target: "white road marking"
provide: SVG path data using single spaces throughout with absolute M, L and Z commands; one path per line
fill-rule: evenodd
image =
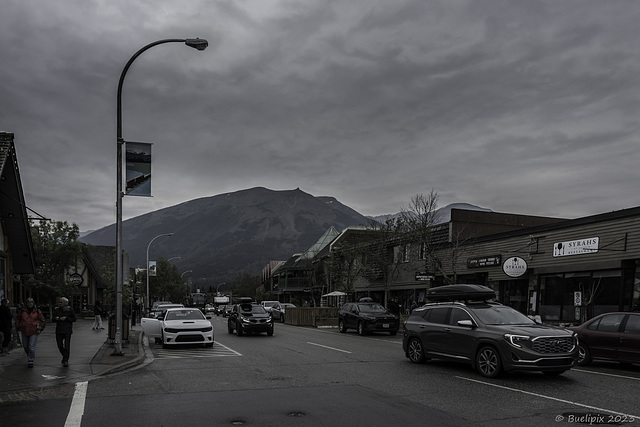
M 563 399 L 561 399 L 536 393 L 526 391 L 512 388 L 491 383 L 464 377 L 456 376 L 456 378 L 498 388 L 530 395 L 545 399 L 552 400 L 563 403 L 581 407 L 597 411 L 601 411 L 607 413 L 619 415 L 635 419 L 635 420 L 640 419 L 640 416 L 636 415 L 627 414 L 607 409 L 597 407 Z
M 85 401 L 88 383 L 87 381 L 83 382 L 76 383 L 75 391 L 69 412 L 65 423 L 65 427 L 80 427 L 81 425 L 82 417 L 84 413 Z
M 157 351 L 157 355 L 154 359 L 169 359 L 192 358 L 204 358 L 219 357 L 238 356 L 242 356 L 242 354 L 223 345 L 216 341 L 214 344 L 213 348 L 181 348 L 179 345 L 177 348 L 159 349 Z
M 572 368 L 570 372 L 580 372 L 599 375 L 609 376 L 619 378 L 628 379 L 638 381 L 640 381 L 640 378 L 636 377 L 626 376 L 614 374 L 598 372 L 594 371 L 585 370 Z
M 327 346 L 311 342 L 307 342 L 307 344 L 313 345 L 336 351 L 342 352 L 350 354 L 352 353 L 349 351 L 339 349 L 332 347 Z

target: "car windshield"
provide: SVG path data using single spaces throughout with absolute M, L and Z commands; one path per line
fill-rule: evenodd
M 489 325 L 523 325 L 536 324 L 533 320 L 514 309 L 506 306 L 483 306 L 470 307 L 482 323 Z
M 203 313 L 199 310 L 171 310 L 166 313 L 165 320 L 200 320 L 204 319 Z
M 382 305 L 378 304 L 358 304 L 360 312 L 369 313 L 379 313 L 386 312 L 386 310 Z
M 274 306 L 277 302 L 273 301 L 267 301 L 265 302 L 264 303 L 264 307 L 270 307 Z
M 248 304 L 240 304 L 239 307 L 240 311 L 244 314 L 262 314 L 266 313 L 266 310 L 260 305 L 246 303 Z

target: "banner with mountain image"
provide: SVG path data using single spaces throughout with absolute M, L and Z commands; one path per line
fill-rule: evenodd
M 126 142 L 126 185 L 125 194 L 135 196 L 151 196 L 151 148 L 152 144 L 148 143 L 130 142 Z

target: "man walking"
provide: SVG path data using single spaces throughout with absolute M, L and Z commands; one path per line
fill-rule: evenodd
M 59 306 L 55 308 L 53 316 L 53 321 L 56 322 L 56 342 L 59 350 L 62 356 L 62 362 L 63 366 L 68 367 L 68 363 L 70 352 L 70 342 L 73 329 L 73 322 L 77 321 L 73 308 L 68 305 L 69 300 L 64 297 L 59 297 Z

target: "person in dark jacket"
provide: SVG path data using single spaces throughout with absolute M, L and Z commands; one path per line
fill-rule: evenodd
M 0 331 L 3 335 L 2 345 L 2 349 L 0 355 L 5 356 L 9 355 L 9 345 L 11 338 L 12 321 L 13 319 L 10 310 L 8 306 L 8 301 L 4 298 L 2 298 L 0 308 Z
M 62 362 L 63 366 L 67 367 L 69 366 L 68 362 L 70 354 L 70 342 L 73 331 L 73 324 L 76 320 L 76 316 L 73 308 L 68 305 L 69 301 L 66 297 L 61 297 L 59 300 L 59 305 L 55 308 L 53 316 L 53 321 L 56 322 L 56 342 L 59 350 L 62 356 Z
M 26 306 L 21 308 L 16 315 L 16 329 L 22 333 L 22 343 L 24 350 L 27 355 L 29 368 L 33 367 L 38 336 L 45 329 L 45 319 L 41 311 L 36 306 L 33 298 L 27 298 L 26 302 Z

